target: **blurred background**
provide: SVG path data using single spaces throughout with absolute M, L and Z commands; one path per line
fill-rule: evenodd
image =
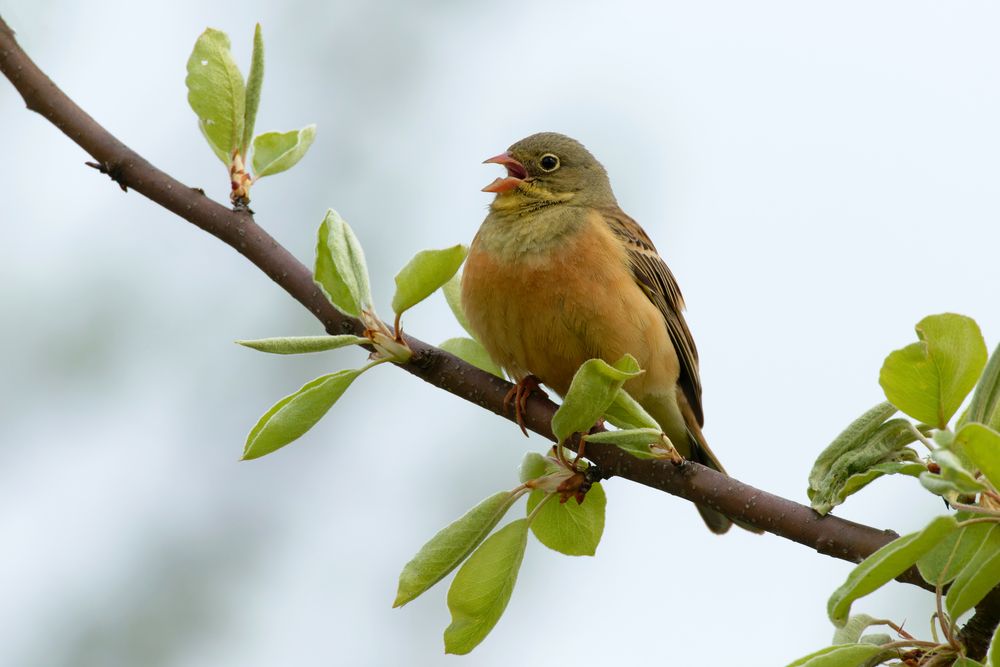
M 186 100 L 185 64 L 195 39 L 207 25 L 226 31 L 246 73 L 254 22 L 261 21 L 268 56 L 257 132 L 319 124 L 316 144 L 296 170 L 261 181 L 252 194 L 258 222 L 309 265 L 317 226 L 329 206 L 347 218 L 365 246 L 379 309 L 388 315 L 394 274 L 417 250 L 471 241 L 490 198 L 479 190 L 501 172 L 479 163 L 529 133 L 553 129 L 581 139 L 606 166 L 623 208 L 645 227 L 680 281 L 701 355 L 708 439 L 735 477 L 802 502 L 811 461 L 843 426 L 882 397 L 876 376 L 886 353 L 914 340 L 913 325 L 926 314 L 952 310 L 978 318 L 991 349 L 1000 337 L 1000 239 L 999 6 L 986 2 L 617 2 L 488 3 L 430 2 L 57 3 L 0 1 L 0 12 L 44 71 L 105 127 L 166 172 L 224 202 L 227 174 L 200 136 Z M 230 248 L 83 165 L 89 156 L 22 103 L 7 81 L 0 81 L 0 201 L 0 591 L 0 664 L 99 666 L 554 664 L 783 664 L 830 641 L 825 601 L 851 567 L 774 536 L 711 535 L 685 501 L 620 480 L 609 481 L 607 528 L 596 558 L 566 558 L 532 541 L 507 614 L 470 658 L 444 657 L 445 584 L 402 609 L 390 609 L 399 571 L 425 540 L 483 497 L 514 485 L 521 455 L 547 446 L 496 417 L 387 366 L 371 372 L 304 438 L 270 457 L 239 463 L 246 432 L 273 402 L 320 374 L 364 362 L 354 349 L 296 359 L 264 355 L 233 345 L 233 339 L 320 333 L 309 314 Z M 879 527 L 911 531 L 943 508 L 911 479 L 880 480 L 835 513 Z M 923 632 L 933 601 L 924 591 L 896 584 L 854 607 Z M 408 331 L 433 343 L 460 333 L 439 294 L 407 315 Z

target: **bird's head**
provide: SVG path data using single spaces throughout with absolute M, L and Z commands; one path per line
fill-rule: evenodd
M 581 143 L 567 136 L 551 132 L 545 132 L 532 135 L 513 144 L 507 151 L 484 161 L 504 166 L 507 171 L 506 177 L 497 178 L 482 191 L 498 194 L 494 206 L 514 206 L 521 202 L 527 205 L 540 201 L 552 203 L 572 201 L 576 204 L 600 205 L 615 203 L 606 170 Z

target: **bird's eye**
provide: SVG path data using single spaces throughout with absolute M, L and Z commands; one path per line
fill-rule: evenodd
M 542 170 L 546 172 L 551 172 L 557 169 L 560 165 L 560 161 L 558 157 L 550 153 L 546 153 L 539 159 L 539 164 Z

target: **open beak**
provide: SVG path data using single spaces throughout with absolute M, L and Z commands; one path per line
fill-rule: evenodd
M 507 171 L 507 177 L 503 178 L 497 178 L 491 183 L 481 190 L 485 192 L 498 193 L 504 193 L 515 189 L 526 179 L 528 175 L 524 166 L 507 152 L 484 160 L 484 164 L 498 164 L 504 166 Z

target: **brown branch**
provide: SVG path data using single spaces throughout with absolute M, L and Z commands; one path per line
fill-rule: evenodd
M 975 606 L 975 613 L 958 633 L 958 639 L 965 646 L 968 657 L 980 661 L 984 659 L 988 650 L 993 634 L 1000 622 L 1000 588 L 995 588 Z
M 100 169 L 123 187 L 128 187 L 225 242 L 253 263 L 317 317 L 330 334 L 363 334 L 362 323 L 333 309 L 315 285 L 310 271 L 256 223 L 248 211 L 232 211 L 205 197 L 201 191 L 185 185 L 162 172 L 110 134 L 63 93 L 19 47 L 10 28 L 0 18 L 0 69 L 22 96 L 28 108 L 41 114 L 94 158 Z M 807 546 L 823 554 L 856 563 L 898 536 L 890 530 L 880 530 L 833 516 L 821 517 L 810 508 L 758 489 L 695 463 L 674 464 L 661 461 L 639 461 L 613 446 L 590 443 L 586 454 L 606 476 L 619 476 L 713 508 L 743 522 Z M 404 337 L 414 352 L 413 358 L 401 368 L 445 390 L 502 416 L 504 396 L 512 385 L 414 337 Z M 550 424 L 556 405 L 534 394 L 527 403 L 526 427 L 553 441 Z M 912 567 L 899 580 L 933 590 Z

